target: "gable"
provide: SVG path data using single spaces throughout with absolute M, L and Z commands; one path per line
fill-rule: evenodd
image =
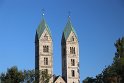
M 65 82 L 61 76 L 57 77 L 57 79 L 53 82 L 56 83 L 65 83 Z
M 78 40 L 76 34 L 72 31 L 71 31 L 68 38 L 67 37 L 67 41 L 72 42 L 78 42 Z
M 51 35 L 49 33 L 47 29 L 46 28 L 42 34 L 39 39 L 41 40 L 52 41 Z

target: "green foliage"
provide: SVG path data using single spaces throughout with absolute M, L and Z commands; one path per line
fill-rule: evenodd
M 39 70 L 41 71 L 37 70 L 35 72 L 36 82 L 40 83 L 38 82 L 43 83 L 48 83 L 50 78 L 52 77 L 50 76 L 52 75 L 48 74 L 48 72 L 44 70 Z
M 84 81 L 83 79 L 83 83 L 94 83 L 95 81 L 96 80 L 92 77 L 87 77 Z
M 14 66 L 10 68 L 8 68 L 6 73 L 1 73 L 0 75 L 1 83 L 38 83 L 38 81 L 34 79 L 37 78 L 39 75 L 40 77 L 41 83 L 48 83 L 51 75 L 47 74 L 45 71 L 39 72 L 38 72 L 34 70 L 23 70 L 25 71 L 17 70 L 19 69 L 15 66 Z
M 114 45 L 115 45 L 116 49 L 115 57 L 113 59 L 113 63 L 103 70 L 101 74 L 97 75 L 96 78 L 92 79 L 94 78 L 90 77 L 91 78 L 87 77 L 83 82 L 84 83 L 124 83 L 124 37 L 121 38 L 123 39 L 118 39 Z
M 1 80 L 2 83 L 18 83 L 24 80 L 24 76 L 22 71 L 21 70 L 20 72 L 16 66 L 11 67 L 13 68 L 7 69 L 7 72 L 6 73 L 2 73 L 0 76 Z
M 31 83 L 35 81 L 35 71 L 33 70 L 24 70 L 23 75 L 24 73 L 24 82 L 26 82 Z

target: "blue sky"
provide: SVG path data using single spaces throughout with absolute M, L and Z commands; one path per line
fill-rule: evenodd
M 33 69 L 35 65 L 34 64 L 35 60 L 34 49 L 34 42 L 35 32 L 38 26 L 42 19 L 42 10 L 44 7 L 45 11 L 45 19 L 51 30 L 53 40 L 54 56 L 54 73 L 57 75 L 61 75 L 61 41 L 62 33 L 66 24 L 68 15 L 68 11 L 71 11 L 71 20 L 74 27 L 77 33 L 79 41 L 80 51 L 80 78 L 81 80 L 88 76 L 94 76 L 100 73 L 105 67 L 105 65 L 110 65 L 114 56 L 114 54 L 116 50 L 114 46 L 114 44 L 118 38 L 124 36 L 124 0 L 0 0 L 0 72 L 4 72 L 9 67 L 16 65 L 20 69 Z

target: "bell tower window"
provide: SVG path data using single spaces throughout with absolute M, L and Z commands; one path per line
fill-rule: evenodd
M 49 46 L 48 45 L 44 45 L 43 48 L 43 52 L 49 52 Z
M 71 66 L 75 66 L 75 59 L 71 59 Z
M 48 65 L 48 58 L 45 57 L 44 60 L 44 65 Z
M 75 77 L 75 71 L 73 70 L 71 70 L 72 77 Z
M 75 54 L 75 47 L 70 47 L 70 54 Z

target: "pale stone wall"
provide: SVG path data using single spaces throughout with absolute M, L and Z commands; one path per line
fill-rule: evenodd
M 40 70 L 41 71 L 45 69 L 49 70 L 48 71 L 48 75 L 49 74 L 53 75 L 53 48 L 52 39 L 50 35 L 51 34 L 49 34 L 47 29 L 45 29 L 40 38 L 36 41 L 35 42 L 35 64 L 36 70 Z M 43 47 L 44 45 L 49 46 L 49 52 L 43 52 Z M 44 57 L 47 58 L 48 58 L 48 65 L 44 65 Z M 39 83 L 41 83 L 40 79 L 39 77 Z M 45 37 L 46 35 L 47 37 L 48 38 Z M 36 78 L 37 79 L 38 81 L 38 78 Z
M 48 35 L 48 31 L 45 29 L 41 36 L 39 40 L 39 70 L 48 69 L 48 74 L 49 74 L 53 75 L 53 52 L 52 39 L 50 35 L 49 33 Z M 43 52 L 43 47 L 44 45 L 48 45 L 49 47 L 49 52 Z M 48 58 L 48 65 L 44 65 L 44 57 Z M 48 36 L 48 39 L 47 39 L 44 37 L 45 35 Z
M 79 83 L 80 80 L 79 75 L 79 52 L 78 39 L 77 39 L 75 34 L 72 32 L 71 32 L 67 40 L 66 41 L 66 45 L 65 43 L 66 47 L 66 57 L 62 57 L 65 58 L 61 60 L 66 60 L 67 64 L 66 62 L 66 70 L 67 71 L 63 70 L 64 73 L 62 74 L 68 74 L 63 76 L 67 76 L 66 79 L 67 83 L 74 83 L 72 82 L 77 83 Z M 70 54 L 70 47 L 75 47 L 75 54 Z M 71 66 L 71 59 L 74 59 L 75 61 L 75 66 Z M 72 74 L 71 70 L 74 70 L 75 74 L 74 78 L 73 76 L 72 78 Z M 74 39 L 74 41 L 72 41 L 72 40 L 72 35 Z M 63 63 L 64 65 L 64 62 Z
M 62 77 L 60 77 L 54 82 L 57 83 L 80 83 L 79 70 L 79 49 L 78 40 L 74 32 L 71 31 L 71 32 L 69 36 L 65 42 L 65 43 L 62 44 Z M 36 51 L 35 55 L 36 59 L 35 61 L 36 69 L 41 70 L 47 69 L 48 70 L 48 74 L 54 75 L 53 74 L 53 48 L 52 39 L 50 35 L 46 29 L 45 29 L 40 38 L 35 45 L 39 45 L 34 47 L 36 47 L 36 48 L 35 52 Z M 49 52 L 43 52 L 43 46 L 45 45 L 49 46 Z M 70 47 L 75 47 L 75 54 L 70 54 Z M 44 57 L 47 58 L 48 58 L 48 65 L 44 65 Z M 75 60 L 75 64 L 73 67 L 71 64 L 71 59 L 74 59 Z M 53 77 L 52 77 L 49 82 L 49 83 L 53 83 L 54 80 Z M 72 70 L 74 70 L 75 74 L 76 75 L 72 76 Z M 43 36 L 47 35 L 48 38 L 47 39 Z M 72 36 L 74 38 L 74 42 L 72 38 Z M 63 79 L 64 77 L 64 81 Z

